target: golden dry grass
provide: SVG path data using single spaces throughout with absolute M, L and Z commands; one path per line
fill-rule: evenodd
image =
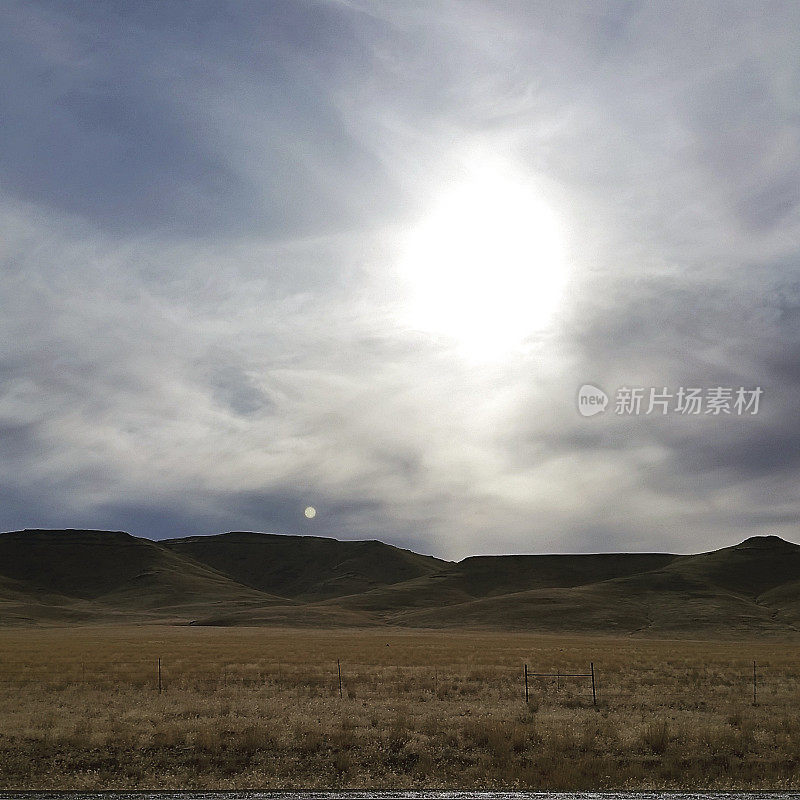
M 800 644 L 666 641 L 489 633 L 364 630 L 333 631 L 148 627 L 3 630 L 0 638 L 0 789 L 220 788 L 540 788 L 544 789 L 799 788 L 800 776 Z M 526 661 L 532 671 L 585 671 L 591 659 L 597 668 L 599 701 L 594 709 L 587 680 L 531 681 L 531 703 L 523 701 L 522 666 Z M 752 659 L 760 664 L 759 705 L 752 706 Z M 157 694 L 156 657 L 163 659 L 164 693 Z M 336 658 L 343 667 L 343 698 L 339 699 Z

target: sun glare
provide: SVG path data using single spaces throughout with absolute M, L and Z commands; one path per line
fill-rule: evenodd
M 501 170 L 477 168 L 443 192 L 408 237 L 401 264 L 402 275 L 408 285 L 407 316 L 412 327 L 449 338 L 468 355 L 481 358 L 501 356 L 522 343 L 527 336 L 547 325 L 559 301 L 565 279 L 565 262 L 563 242 L 556 217 L 532 185 Z

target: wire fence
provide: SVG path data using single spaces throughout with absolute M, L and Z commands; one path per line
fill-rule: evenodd
M 764 700 L 794 702 L 800 701 L 800 668 L 784 665 L 773 670 L 768 662 L 746 661 L 728 666 L 700 664 L 666 665 L 662 669 L 620 664 L 605 665 L 591 662 L 581 669 L 573 664 L 538 671 L 535 664 L 522 664 L 516 669 L 506 664 L 386 665 L 344 661 L 311 661 L 300 664 L 267 659 L 247 661 L 196 661 L 189 657 L 164 655 L 133 660 L 97 659 L 49 659 L 45 662 L 4 659 L 0 662 L 0 686 L 20 690 L 27 687 L 62 689 L 73 685 L 105 690 L 127 687 L 163 693 L 174 690 L 207 692 L 228 688 L 273 692 L 303 689 L 344 699 L 368 696 L 398 696 L 423 693 L 439 699 L 462 699 L 490 694 L 497 698 L 529 703 L 545 701 L 607 706 L 619 702 L 630 702 L 648 688 L 668 694 L 676 703 L 696 707 L 734 697 L 756 704 Z

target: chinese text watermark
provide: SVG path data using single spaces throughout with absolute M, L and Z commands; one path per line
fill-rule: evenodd
M 758 386 L 753 388 L 739 387 L 680 387 L 673 389 L 666 387 L 634 387 L 622 386 L 616 390 L 612 407 L 614 413 L 621 416 L 656 415 L 676 414 L 686 416 L 708 415 L 715 416 L 727 415 L 744 416 L 757 415 L 764 390 Z M 609 404 L 609 396 L 601 389 L 591 384 L 584 384 L 579 389 L 577 401 L 578 411 L 582 416 L 589 417 L 603 412 Z

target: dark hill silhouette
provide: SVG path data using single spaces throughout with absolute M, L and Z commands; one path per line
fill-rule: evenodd
M 691 579 L 695 579 L 726 590 L 755 597 L 788 582 L 800 579 L 800 547 L 775 536 L 750 537 L 738 545 L 684 558 L 670 565 L 667 570 Z
M 213 568 L 244 585 L 283 596 L 305 600 L 329 598 L 366 591 L 375 587 L 390 585 L 432 574 L 447 566 L 449 562 L 418 554 L 376 541 L 341 541 L 329 538 L 241 532 L 231 532 L 219 535 L 167 540 L 159 543 L 174 553 L 188 556 Z
M 70 615 L 90 619 L 101 616 L 131 613 L 170 613 L 178 609 L 198 606 L 204 612 L 210 603 L 248 603 L 261 605 L 282 600 L 237 584 L 209 567 L 172 552 L 158 543 L 116 531 L 70 530 L 24 530 L 0 535 L 0 575 L 13 590 L 7 589 L 3 596 L 21 602 L 25 600 L 46 605 L 41 614 L 62 617 L 61 609 L 70 609 Z
M 136 622 L 155 620 L 180 624 L 232 625 L 261 624 L 339 626 L 475 627 L 518 630 L 607 632 L 642 635 L 795 636 L 800 630 L 800 546 L 774 536 L 754 537 L 732 547 L 695 555 L 632 553 L 568 555 L 475 556 L 454 564 L 375 541 L 339 541 L 334 539 L 241 532 L 157 542 L 116 531 L 28 530 L 0 534 L 0 624 L 57 624 L 77 622 Z

